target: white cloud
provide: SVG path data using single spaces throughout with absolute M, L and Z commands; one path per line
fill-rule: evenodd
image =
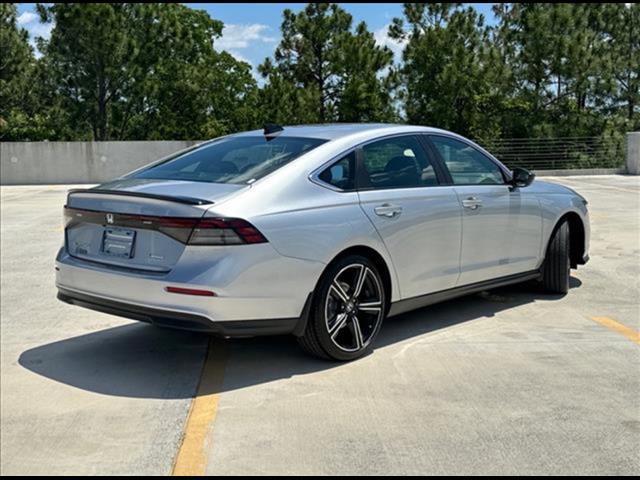
M 262 24 L 253 24 L 245 25 L 229 24 L 224 27 L 221 38 L 217 39 L 214 43 L 216 47 L 223 50 L 238 49 L 245 49 L 257 43 L 275 43 L 278 39 L 268 35 L 269 26 Z
M 33 22 L 38 20 L 38 15 L 33 12 L 29 11 L 24 12 L 18 16 L 17 21 L 18 25 L 22 26 L 27 25 Z
M 34 49 L 37 57 L 41 56 L 36 47 L 36 38 L 41 37 L 47 40 L 50 38 L 52 29 L 53 29 L 54 25 L 53 23 L 41 23 L 40 20 L 39 15 L 31 11 L 25 11 L 18 16 L 17 21 L 18 25 L 28 31 L 29 35 L 29 42 Z
M 30 34 L 32 38 L 41 37 L 48 40 L 50 38 L 52 29 L 53 29 L 54 25 L 53 23 L 47 23 L 43 24 L 39 23 L 33 26 L 32 28 L 28 29 Z
M 387 47 L 394 53 L 394 62 L 400 62 L 402 58 L 402 52 L 407 41 L 399 41 L 395 39 L 390 38 L 388 34 L 389 24 L 382 27 L 374 32 L 374 37 L 378 45 Z
M 264 51 L 273 49 L 275 44 L 278 42 L 278 38 L 269 34 L 271 27 L 263 24 L 256 23 L 243 25 L 237 24 L 228 24 L 224 27 L 221 38 L 214 39 L 214 47 L 219 51 L 226 51 L 238 60 L 245 62 L 251 65 L 252 69 L 252 74 L 259 84 L 263 84 L 263 80 L 257 71 L 256 66 L 250 59 L 259 56 L 261 61 L 265 56 Z

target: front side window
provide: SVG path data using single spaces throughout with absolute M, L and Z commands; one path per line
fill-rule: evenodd
M 505 182 L 502 172 L 498 165 L 482 153 L 469 145 L 458 140 L 447 137 L 439 136 L 431 136 L 430 138 L 443 160 L 452 178 L 454 184 L 463 185 L 490 184 L 504 184 Z
M 269 140 L 261 136 L 223 138 L 179 155 L 173 158 L 134 174 L 133 178 L 180 180 L 218 183 L 249 184 L 269 174 L 327 141 L 313 138 L 277 137 Z
M 430 186 L 438 184 L 435 170 L 425 153 L 417 138 L 413 136 L 403 136 L 377 141 L 366 145 L 362 148 L 364 169 L 369 182 L 369 186 L 374 189 L 403 188 Z
M 318 176 L 320 180 L 337 188 L 343 190 L 350 190 L 354 189 L 355 183 L 355 152 L 351 152 L 341 159 L 334 163 L 329 167 L 322 171 Z

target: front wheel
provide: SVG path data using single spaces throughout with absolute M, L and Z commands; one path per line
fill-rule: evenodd
M 329 266 L 322 276 L 314 293 L 314 300 L 305 332 L 298 340 L 303 349 L 318 357 L 344 361 L 352 360 L 363 356 L 370 348 L 380 329 L 387 310 L 387 299 L 382 280 L 377 268 L 368 258 L 358 255 L 351 255 L 340 260 Z
M 567 293 L 569 289 L 570 269 L 570 232 L 568 223 L 565 220 L 556 230 L 547 249 L 545 260 L 543 264 L 543 272 L 542 283 L 544 290 L 550 293 L 556 293 L 563 294 Z

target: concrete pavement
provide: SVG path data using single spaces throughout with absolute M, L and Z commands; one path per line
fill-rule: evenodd
M 589 199 L 592 218 L 591 263 L 575 272 L 567 297 L 544 295 L 526 285 L 506 288 L 444 303 L 390 319 L 383 328 L 372 355 L 351 364 L 328 363 L 305 356 L 290 337 L 281 337 L 226 341 L 224 356 L 212 356 L 215 367 L 224 372 L 223 382 L 199 394 L 216 396 L 216 415 L 208 425 L 203 447 L 207 474 L 640 474 L 640 345 L 610 325 L 640 331 L 640 178 L 624 176 L 551 178 L 575 189 Z M 190 405 L 200 379 L 208 339 L 199 335 L 162 330 L 56 302 L 52 261 L 60 244 L 64 187 L 2 187 L 0 366 L 1 430 L 0 468 L 1 474 L 170 474 L 185 432 Z M 593 319 L 605 317 L 615 323 L 607 325 Z

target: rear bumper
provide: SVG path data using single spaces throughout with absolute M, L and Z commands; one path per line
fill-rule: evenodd
M 168 274 L 156 274 L 111 267 L 72 257 L 62 248 L 56 260 L 56 286 L 60 289 L 120 304 L 138 306 L 164 312 L 176 312 L 194 316 L 212 323 L 254 320 L 285 319 L 299 318 L 309 294 L 313 289 L 324 264 L 280 256 L 268 243 L 235 248 L 203 247 L 186 248 L 178 262 Z M 166 292 L 167 287 L 208 290 L 215 292 L 215 296 L 197 296 Z
M 109 314 L 153 324 L 162 327 L 194 331 L 213 334 L 228 337 L 246 337 L 295 333 L 299 328 L 303 328 L 305 320 L 304 315 L 297 318 L 223 321 L 219 322 L 212 322 L 209 318 L 196 314 L 160 309 L 125 303 L 86 294 L 58 287 L 57 299 L 66 303 Z

